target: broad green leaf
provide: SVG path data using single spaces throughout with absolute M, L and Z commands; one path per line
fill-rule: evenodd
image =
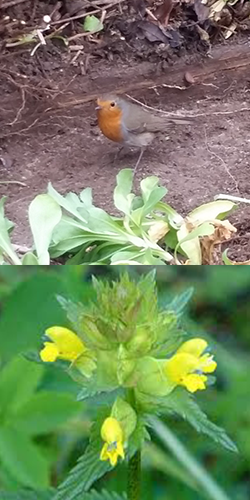
M 199 237 L 203 236 L 207 236 L 213 234 L 215 230 L 214 226 L 205 221 L 204 223 L 190 231 L 189 230 L 188 225 L 184 223 L 181 227 L 177 233 L 177 235 L 179 242 L 175 250 L 175 255 L 179 247 L 181 247 L 189 259 L 191 264 L 196 265 L 202 265 L 201 258 L 202 260 L 201 251 Z
M 68 394 L 41 391 L 37 393 L 24 405 L 23 405 L 15 415 L 15 426 L 23 432 L 30 435 L 37 435 L 45 433 L 49 433 L 78 414 L 79 414 L 82 409 L 82 405 L 74 400 L 74 398 Z
M 92 189 L 90 188 L 85 188 L 85 189 L 81 191 L 79 197 L 82 202 L 83 202 L 87 209 L 92 206 Z
M 85 217 L 84 215 L 80 214 L 78 209 L 80 207 L 84 208 L 84 204 L 79 200 L 78 204 L 72 202 L 72 199 L 71 199 L 64 197 L 57 192 L 53 187 L 51 183 L 49 183 L 48 186 L 48 194 L 63 208 L 69 213 L 73 215 L 78 219 L 85 223 L 86 225 L 87 221 L 87 217 L 88 215 L 86 211 Z
M 179 462 L 189 473 L 191 477 L 201 487 L 201 491 L 205 494 L 207 499 L 214 500 L 230 500 L 228 496 L 203 467 L 186 448 L 172 431 L 156 417 L 150 417 L 149 421 L 152 427 L 165 446 L 169 449 Z
M 159 179 L 153 175 L 142 180 L 140 184 L 142 196 L 144 202 L 143 213 L 144 216 L 151 212 L 155 207 L 167 193 L 168 191 L 167 189 L 158 185 Z
M 16 411 L 28 401 L 36 389 L 41 379 L 44 372 L 44 367 L 26 360 L 26 359 L 20 356 L 6 364 L 0 372 L 0 413 L 12 413 Z
M 39 262 L 37 257 L 32 252 L 28 252 L 23 256 L 22 261 L 22 265 L 39 265 Z
M 133 202 L 135 195 L 131 193 L 133 182 L 133 174 L 132 169 L 122 169 L 118 174 L 116 178 L 117 182 L 114 192 L 114 203 L 117 209 L 121 211 L 127 215 L 130 215 L 131 210 Z
M 225 200 L 218 200 L 200 206 L 188 214 L 188 218 L 192 221 L 198 222 L 200 224 L 204 222 L 208 222 L 209 220 L 213 220 L 217 218 L 221 218 L 233 210 L 237 205 L 231 201 Z
M 63 295 L 67 288 L 62 279 L 62 275 L 51 272 L 45 274 L 41 273 L 30 276 L 24 281 L 18 284 L 12 293 L 6 298 L 2 308 L 0 319 L 0 352 L 3 357 L 8 357 L 17 353 L 41 346 L 41 338 L 46 328 L 55 325 L 65 325 L 66 316 L 57 301 L 55 295 L 59 294 Z
M 49 467 L 47 462 L 38 449 L 26 435 L 14 428 L 7 425 L 0 427 L 0 459 L 2 463 L 16 478 L 22 485 L 28 487 L 39 490 L 48 488 L 49 484 Z
M 61 208 L 57 202 L 52 197 L 47 194 L 42 194 L 37 196 L 36 196 L 29 206 L 29 220 L 36 250 L 38 261 L 40 265 L 50 265 L 50 259 L 48 249 L 51 241 L 52 233 L 55 227 L 60 221 L 62 214 Z
M 236 446 L 233 442 L 228 436 L 223 428 L 219 427 L 208 419 L 206 415 L 200 408 L 192 397 L 185 390 L 179 389 L 175 389 L 172 394 L 169 395 L 165 403 L 167 408 L 171 409 L 180 415 L 190 423 L 198 432 L 206 434 L 210 437 L 216 442 L 220 444 L 227 449 L 234 452 L 238 451 Z
M 95 16 L 93 15 L 89 15 L 87 16 L 86 17 L 83 26 L 85 31 L 95 33 L 102 30 L 104 26 L 103 27 L 103 23 Z
M 10 238 L 9 237 L 8 230 L 10 229 L 10 225 L 8 220 L 4 215 L 4 205 L 6 198 L 7 197 L 2 197 L 0 200 L 0 250 L 2 250 L 11 260 L 15 265 L 21 265 L 21 261 L 20 260 L 16 254 L 11 244 Z
M 167 192 L 167 189 L 162 187 L 158 186 L 159 180 L 156 176 L 152 176 L 146 178 L 142 180 L 140 184 L 142 195 L 143 202 L 143 206 L 134 211 L 132 216 L 134 223 L 140 226 L 142 219 L 152 211 L 155 210 L 158 203 L 164 197 Z

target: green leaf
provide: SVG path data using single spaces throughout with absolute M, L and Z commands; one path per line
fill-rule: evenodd
M 176 388 L 166 399 L 166 408 L 172 409 L 172 410 L 180 415 L 190 423 L 198 432 L 203 433 L 207 435 L 212 438 L 215 442 L 219 443 L 227 449 L 234 452 L 238 452 L 237 446 L 233 442 L 228 436 L 223 428 L 219 427 L 215 424 L 210 421 L 206 415 L 200 408 L 191 396 L 184 389 Z
M 0 200 L 0 253 L 4 252 L 11 260 L 15 265 L 21 265 L 21 261 L 20 260 L 16 254 L 11 244 L 11 242 L 9 236 L 8 231 L 10 228 L 10 223 L 6 217 L 5 219 L 4 212 L 4 202 L 5 204 L 6 197 L 2 197 Z
M 7 413 L 12 413 L 16 411 L 28 401 L 34 392 L 44 372 L 44 367 L 31 362 L 20 356 L 12 360 L 4 367 L 0 373 L 0 413 L 9 412 Z
M 224 249 L 226 250 L 222 253 L 222 259 L 225 265 L 234 265 L 234 262 L 228 257 L 227 252 L 228 254 L 228 249 Z
M 93 15 L 89 15 L 87 16 L 86 17 L 83 26 L 85 31 L 95 33 L 102 30 L 104 26 L 103 27 L 103 23 L 95 16 Z
M 49 183 L 48 186 L 48 194 L 62 207 L 68 212 L 73 215 L 79 220 L 85 223 L 87 223 L 88 214 L 85 210 L 84 215 L 83 217 L 83 210 L 85 206 L 77 197 L 77 201 L 75 198 L 73 201 L 71 196 L 70 198 L 70 193 L 65 197 L 64 197 L 57 192 L 53 187 L 51 183 Z M 79 208 L 81 208 L 81 213 L 79 212 Z
M 213 234 L 215 230 L 214 226 L 208 222 L 204 222 L 204 223 L 189 232 L 188 225 L 184 223 L 181 227 L 177 233 L 177 235 L 179 242 L 175 249 L 175 255 L 179 247 L 183 248 L 182 249 L 190 260 L 192 265 L 201 265 L 201 249 L 200 244 L 199 237 L 203 236 L 207 236 Z
M 109 492 L 105 490 L 103 490 L 99 492 L 92 490 L 91 492 L 87 493 L 85 493 L 77 498 L 77 500 L 126 500 L 127 498 L 126 494 L 125 493 L 120 495 L 115 492 Z
M 105 490 L 100 491 L 102 492 L 91 491 L 91 492 L 86 494 L 83 496 L 79 497 L 79 500 L 126 500 L 127 498 L 126 494 L 125 493 L 120 495 L 115 492 L 109 492 Z
M 77 464 L 74 469 L 71 470 L 68 476 L 64 482 L 60 485 L 57 492 L 53 498 L 53 500 L 75 500 L 81 494 L 85 491 L 89 490 L 93 483 L 111 469 L 111 467 L 108 462 L 104 462 L 99 460 L 100 453 L 88 447 L 83 455 L 79 459 Z
M 75 416 L 80 413 L 82 409 L 82 405 L 74 400 L 74 398 L 68 394 L 41 391 L 36 394 L 23 406 L 20 409 L 15 415 L 15 426 L 23 432 L 29 435 L 37 435 L 45 433 L 49 433 Z
M 145 442 L 146 441 L 150 441 L 150 435 L 147 430 L 146 426 L 146 422 L 144 418 L 138 415 L 136 427 L 132 435 L 130 436 L 129 441 L 129 445 L 127 453 L 128 458 L 133 456 L 136 452 L 138 449 L 142 449 Z
M 117 209 L 121 211 L 127 215 L 130 215 L 132 205 L 133 201 L 135 195 L 131 194 L 131 192 L 133 181 L 133 173 L 132 169 L 122 169 L 118 174 L 116 178 L 117 182 L 116 187 L 114 191 L 114 203 Z
M 118 397 L 115 402 L 112 408 L 111 416 L 118 420 L 121 424 L 123 431 L 125 439 L 126 440 L 128 439 L 130 435 L 134 432 L 135 428 L 136 428 L 137 418 L 136 414 L 132 407 L 125 401 L 122 398 Z
M 226 493 L 221 488 L 203 467 L 179 440 L 171 430 L 156 417 L 150 417 L 150 423 L 155 432 L 166 446 L 178 460 L 200 487 L 202 492 L 211 500 L 230 500 Z
M 39 262 L 37 257 L 31 252 L 27 252 L 23 257 L 22 260 L 22 265 L 39 265 Z
M 62 211 L 60 206 L 49 194 L 42 194 L 37 196 L 36 196 L 29 206 L 29 220 L 33 237 L 39 264 L 42 265 L 50 265 L 50 260 L 48 250 L 51 240 L 53 230 L 60 220 L 62 215 Z
M 18 492 L 8 492 L 0 491 L 0 496 L 1 500 L 51 500 L 53 491 L 52 489 L 44 491 L 34 491 L 28 490 L 24 489 L 26 490 L 18 490 Z
M 230 212 L 238 205 L 230 201 L 226 200 L 219 200 L 215 201 L 201 205 L 188 214 L 188 218 L 189 218 L 193 221 L 197 222 L 200 224 L 204 222 L 208 222 L 209 220 L 213 220 L 217 218 L 221 219 Z
M 144 216 L 151 212 L 155 207 L 167 193 L 168 192 L 166 188 L 159 186 L 158 187 L 159 179 L 153 175 L 142 180 L 140 184 L 142 196 L 144 202 L 143 211 L 143 216 Z
M 184 310 L 192 297 L 194 292 L 194 288 L 193 287 L 189 287 L 180 294 L 174 297 L 174 298 L 169 304 L 167 301 L 168 297 L 160 296 L 160 303 L 164 305 L 166 309 L 174 312 L 178 316 L 180 316 L 184 311 Z
M 19 482 L 23 485 L 37 490 L 48 488 L 49 484 L 49 467 L 47 462 L 38 449 L 27 436 L 13 427 L 8 426 L 0 427 L 0 459 L 2 463 Z
M 62 274 L 54 274 L 51 272 L 48 274 L 36 274 L 31 276 L 16 286 L 11 295 L 7 297 L 2 308 L 0 319 L 0 351 L 2 356 L 6 358 L 17 353 L 30 349 L 37 348 L 41 345 L 42 336 L 46 328 L 55 325 L 65 325 L 66 316 L 55 298 L 56 293 L 63 295 L 66 289 L 66 285 L 62 279 Z

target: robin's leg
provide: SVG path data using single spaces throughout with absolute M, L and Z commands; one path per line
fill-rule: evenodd
M 143 155 L 143 153 L 145 149 L 145 148 L 142 147 L 140 151 L 140 153 L 134 169 L 133 175 L 135 176 L 137 168 L 138 168 L 140 162 Z

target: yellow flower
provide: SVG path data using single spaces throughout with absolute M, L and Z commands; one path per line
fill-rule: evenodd
M 40 352 L 40 356 L 43 361 L 48 362 L 53 362 L 57 359 L 61 359 L 73 362 L 77 360 L 86 350 L 85 346 L 79 337 L 72 331 L 66 328 L 58 326 L 54 326 L 47 329 L 45 333 L 53 342 L 45 342 L 44 347 Z
M 167 361 L 164 367 L 165 375 L 176 385 L 181 385 L 187 388 L 187 390 L 193 393 L 197 391 L 206 389 L 207 376 L 204 373 L 211 373 L 217 368 L 217 363 L 213 360 L 213 356 L 209 354 L 203 354 L 203 353 L 207 346 L 207 342 L 202 339 L 196 338 L 183 343 L 174 356 Z
M 123 438 L 123 432 L 120 423 L 116 419 L 112 417 L 107 417 L 104 422 L 101 429 L 101 436 L 105 443 L 103 446 L 100 456 L 100 460 L 104 461 L 106 460 L 110 460 L 111 465 L 114 466 L 116 465 L 119 456 L 124 459 Z

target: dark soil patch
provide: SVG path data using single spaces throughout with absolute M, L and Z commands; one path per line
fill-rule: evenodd
M 145 52 L 139 53 L 139 49 L 120 39 L 120 45 L 108 44 L 103 48 L 87 49 L 94 44 L 86 42 L 85 48 L 73 65 L 72 60 L 75 54 L 64 48 L 60 43 L 52 42 L 39 49 L 33 58 L 26 52 L 5 53 L 1 60 L 2 72 L 0 78 L 1 122 L 0 137 L 0 175 L 2 181 L 12 181 L 14 184 L 0 184 L 0 194 L 9 196 L 5 212 L 16 224 L 14 240 L 19 244 L 29 245 L 31 240 L 27 220 L 27 207 L 35 195 L 45 191 L 49 180 L 61 194 L 71 190 L 77 193 L 87 186 L 93 187 L 95 204 L 113 213 L 112 193 L 115 185 L 115 177 L 120 168 L 134 167 L 137 157 L 137 151 L 113 162 L 118 146 L 110 142 L 99 132 L 96 123 L 94 104 L 88 97 L 108 91 L 120 89 L 129 89 L 132 96 L 146 104 L 170 112 L 180 111 L 185 114 L 197 116 L 193 127 L 170 128 L 163 137 L 158 137 L 142 159 L 135 182 L 137 189 L 141 178 L 155 174 L 169 190 L 167 201 L 183 215 L 196 206 L 212 200 L 215 195 L 222 193 L 250 198 L 249 158 L 250 154 L 250 106 L 249 102 L 250 82 L 250 66 L 222 72 L 216 71 L 200 79 L 193 85 L 185 87 L 183 77 L 186 69 L 193 73 L 199 61 L 200 73 L 205 72 L 210 60 L 196 52 L 192 53 L 185 50 L 181 58 L 172 52 L 171 61 L 155 50 L 148 59 Z M 250 259 L 249 218 L 250 210 L 242 205 L 230 220 L 238 226 L 238 234 L 229 244 L 229 257 L 238 261 Z M 239 44 L 217 45 L 212 51 L 212 58 L 220 60 L 226 53 L 233 55 L 249 51 L 248 42 L 243 39 Z M 171 87 L 137 88 L 147 80 L 171 82 L 171 71 L 177 71 Z M 83 98 L 87 101 L 81 105 L 76 103 Z M 18 186 L 15 181 L 25 183 Z

